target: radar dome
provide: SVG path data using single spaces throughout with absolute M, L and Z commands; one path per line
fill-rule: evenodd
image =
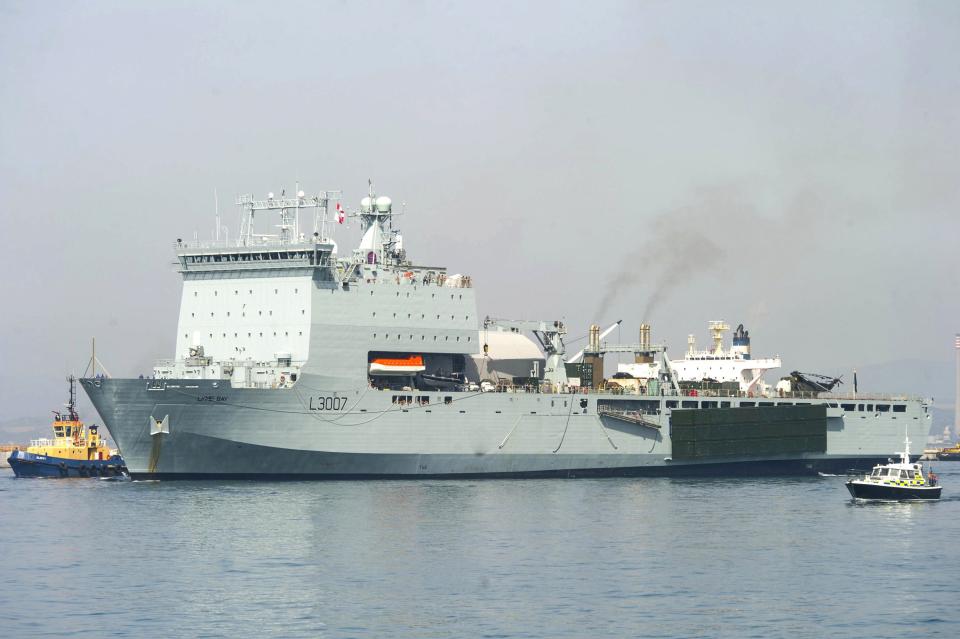
M 364 197 L 361 201 L 361 211 L 365 213 L 371 212 L 373 207 L 373 202 L 372 198 L 368 197 Z
M 303 190 L 299 190 L 297 194 L 298 197 L 302 198 L 305 196 L 305 192 Z
M 383 213 L 390 212 L 392 205 L 392 201 L 389 197 L 385 196 L 381 196 L 376 199 L 376 205 L 378 212 Z

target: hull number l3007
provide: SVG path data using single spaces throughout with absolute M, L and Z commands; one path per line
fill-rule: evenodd
M 347 398 L 334 396 L 322 396 L 318 397 L 311 397 L 309 400 L 309 409 L 320 411 L 337 411 L 345 409 L 347 404 Z

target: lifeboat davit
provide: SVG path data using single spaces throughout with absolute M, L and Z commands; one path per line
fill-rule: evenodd
M 375 375 L 412 375 L 424 371 L 423 357 L 419 355 L 411 355 L 407 357 L 397 358 L 389 358 L 377 357 L 370 362 L 369 369 L 370 374 Z

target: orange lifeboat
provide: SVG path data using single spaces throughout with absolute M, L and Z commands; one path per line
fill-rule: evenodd
M 378 357 L 373 359 L 369 365 L 369 373 L 375 375 L 411 375 L 425 370 L 422 355 L 410 355 L 410 356 L 398 358 L 390 358 Z

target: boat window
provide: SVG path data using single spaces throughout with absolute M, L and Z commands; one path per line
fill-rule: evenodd
M 729 401 L 721 401 L 720 403 L 720 407 L 723 408 L 730 408 L 731 406 L 731 402 Z
M 878 404 L 876 408 L 878 412 L 889 412 L 890 408 L 890 405 L 882 404 Z
M 866 407 L 867 412 L 873 412 L 873 405 L 871 404 L 867 404 L 867 409 Z
M 903 472 L 905 472 L 907 477 L 911 479 L 915 478 L 914 477 L 914 471 L 912 470 L 907 470 Z
M 863 411 L 864 409 L 864 404 L 858 404 L 858 406 L 857 410 L 859 411 Z
M 894 405 L 893 408 L 893 412 L 906 412 L 906 405 Z
M 888 476 L 890 473 L 890 469 L 886 468 L 882 468 L 880 473 L 881 476 Z
M 841 404 L 841 406 L 843 410 L 848 412 L 855 411 L 855 404 Z
M 772 402 L 759 402 L 759 406 L 764 407 L 769 407 L 774 406 L 774 403 Z
M 739 406 L 742 407 L 753 407 L 755 406 L 755 402 L 741 402 Z
M 674 409 L 672 408 L 677 408 L 678 404 L 679 403 L 675 400 L 667 400 L 666 403 L 666 407 L 669 408 Z
M 879 477 L 881 473 L 881 469 L 879 468 L 875 468 L 872 473 L 872 476 L 877 477 Z
M 698 406 L 698 402 L 696 401 L 682 401 L 681 406 L 683 408 L 697 408 Z
M 715 401 L 703 401 L 701 405 L 702 408 L 717 408 L 718 403 Z

